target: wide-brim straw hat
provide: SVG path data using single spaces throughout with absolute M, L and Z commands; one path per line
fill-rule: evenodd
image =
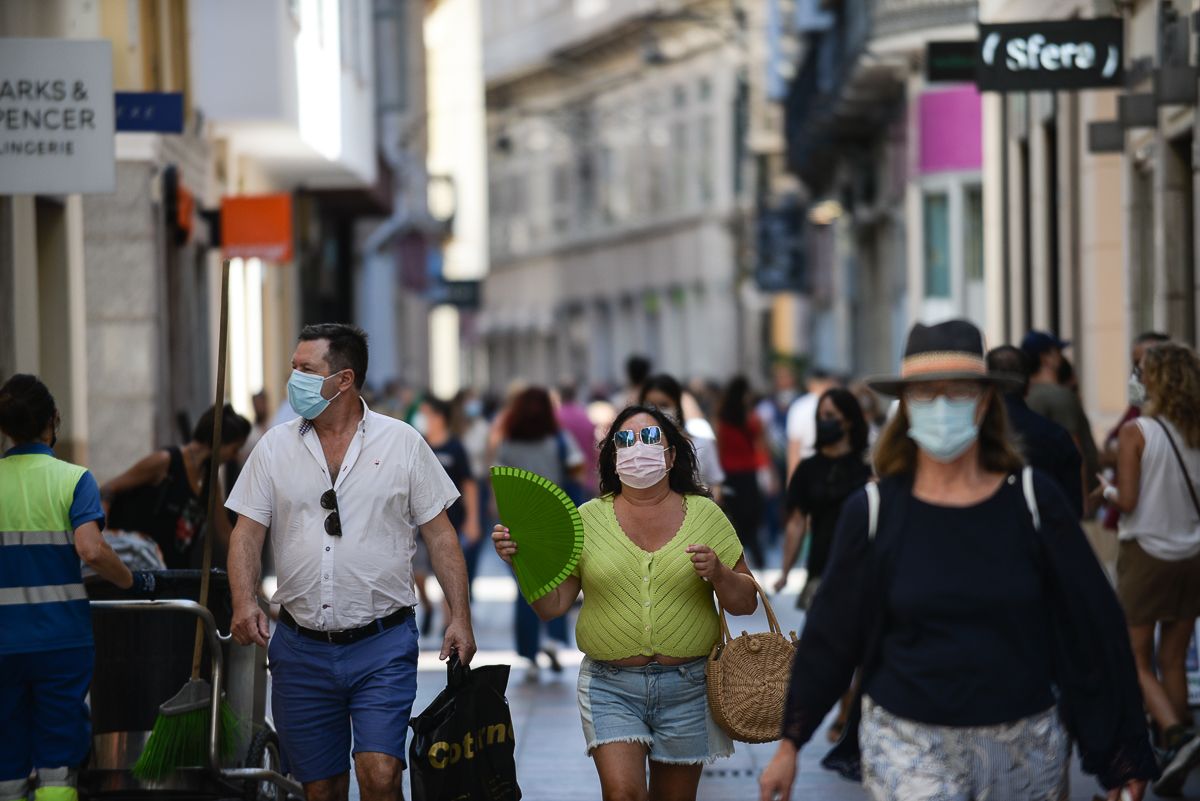
M 953 320 L 931 326 L 916 324 L 909 333 L 899 375 L 870 378 L 866 381 L 870 388 L 884 395 L 900 396 L 908 385 L 921 382 L 956 380 L 969 380 L 992 385 L 1004 392 L 1022 389 L 1025 382 L 1023 377 L 1007 373 L 988 372 L 984 339 L 977 326 L 965 320 Z

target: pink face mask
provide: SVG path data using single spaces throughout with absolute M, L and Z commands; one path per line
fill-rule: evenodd
M 660 445 L 647 445 L 639 441 L 630 447 L 618 449 L 616 453 L 616 471 L 623 485 L 637 489 L 644 489 L 654 486 L 666 476 L 668 471 L 665 456 L 665 448 Z

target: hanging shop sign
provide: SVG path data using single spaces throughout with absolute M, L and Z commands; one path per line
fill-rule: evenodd
M 221 246 L 226 258 L 257 258 L 277 262 L 286 262 L 291 260 L 293 252 L 293 216 L 291 195 L 286 193 L 262 195 L 232 196 L 223 198 L 220 211 Z
M 766 292 L 798 292 L 803 290 L 805 279 L 805 258 L 803 218 L 804 213 L 797 203 L 784 203 L 779 208 L 760 208 L 757 221 L 755 280 L 760 290 Z
M 115 96 L 116 120 L 116 130 L 120 132 L 151 132 L 181 134 L 184 128 L 183 94 L 178 92 L 117 92 Z
M 928 41 L 926 49 L 926 80 L 931 83 L 948 82 L 973 82 L 977 79 L 978 66 L 977 53 L 979 48 L 977 40 L 953 40 L 949 41 Z
M 426 299 L 432 305 L 449 305 L 464 309 L 478 309 L 481 305 L 481 282 L 476 280 L 459 281 L 439 279 L 434 281 L 426 292 Z
M 112 83 L 112 54 L 110 41 L 0 38 L 0 194 L 33 194 L 107 193 L 115 191 L 114 105 Z
M 1066 90 L 1120 86 L 1124 77 L 1124 37 L 1123 20 L 1116 18 L 1103 18 L 980 25 L 977 82 L 980 90 L 1001 92 Z

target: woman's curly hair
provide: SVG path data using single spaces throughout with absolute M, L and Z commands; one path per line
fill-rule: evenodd
M 1147 389 L 1147 401 L 1143 412 L 1151 416 L 1160 416 L 1170 421 L 1181 434 L 1189 448 L 1200 448 L 1200 358 L 1192 348 L 1175 342 L 1156 344 L 1147 350 L 1141 365 L 1142 379 Z

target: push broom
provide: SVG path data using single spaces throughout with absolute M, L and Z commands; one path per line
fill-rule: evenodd
M 180 767 L 207 766 L 209 721 L 212 695 L 211 684 L 199 676 L 205 640 L 205 628 L 202 620 L 196 621 L 191 678 L 177 694 L 162 704 L 148 741 L 133 770 L 135 777 L 142 780 L 159 780 Z M 199 604 L 207 608 L 216 514 L 224 512 L 218 504 L 218 478 L 224 404 L 227 352 L 229 262 L 226 258 L 222 268 L 218 361 L 207 501 L 207 530 L 204 537 Z M 220 704 L 218 741 L 222 759 L 230 757 L 236 747 L 238 720 L 226 701 L 222 699 Z

